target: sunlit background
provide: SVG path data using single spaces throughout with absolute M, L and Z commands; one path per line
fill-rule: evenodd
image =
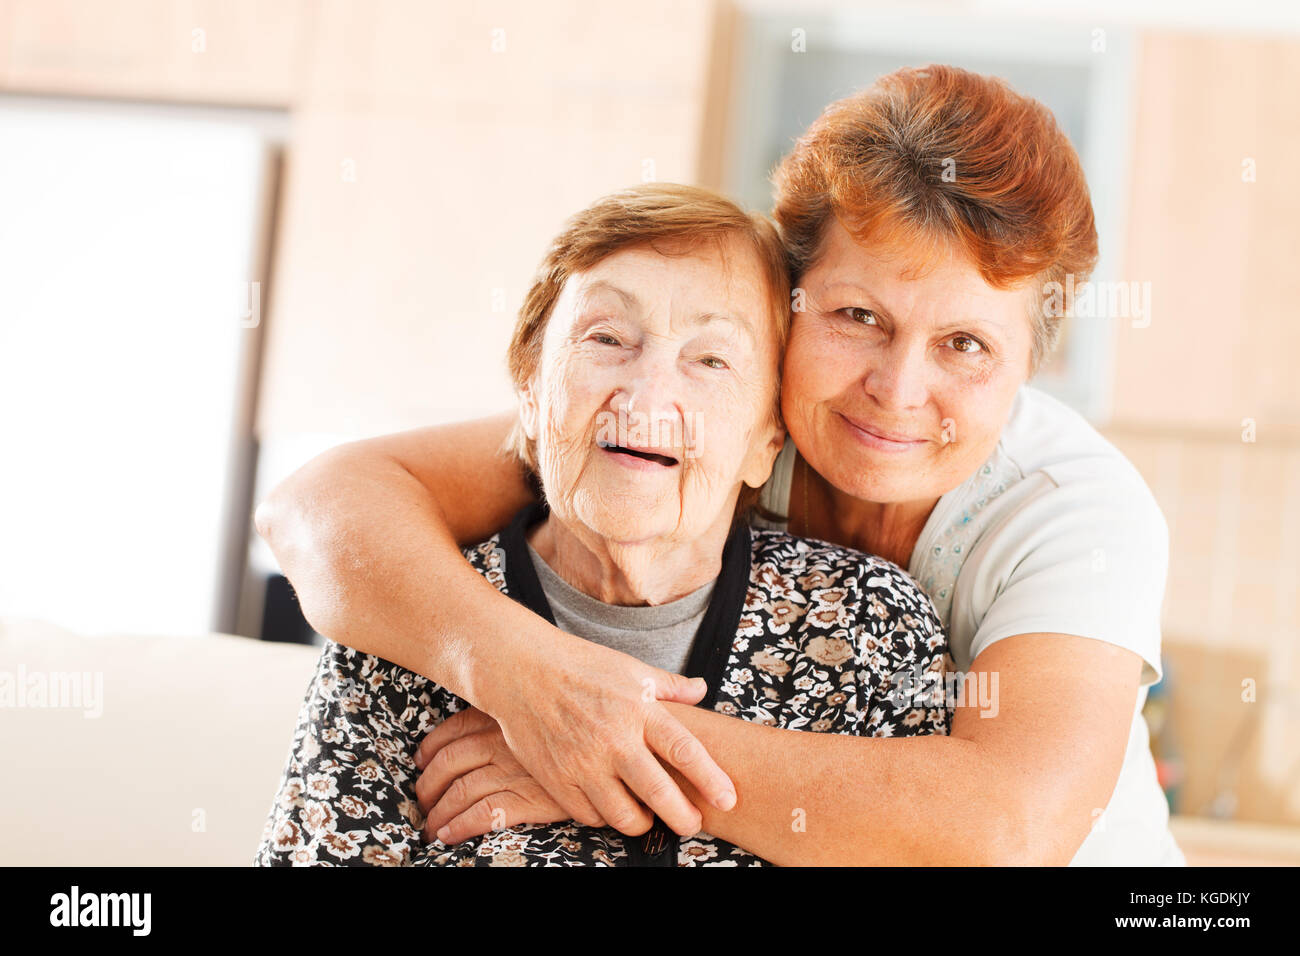
M 944 62 L 998 75 L 1050 106 L 1084 158 L 1102 242 L 1097 280 L 1128 284 L 1150 308 L 1071 321 L 1060 353 L 1035 382 L 1086 414 L 1143 472 L 1171 526 L 1171 567 L 1163 618 L 1166 677 L 1147 702 L 1154 747 L 1180 842 L 1192 863 L 1300 863 L 1300 311 L 1300 184 L 1300 9 L 1292 4 L 953 2 L 420 2 L 416 0 L 0 0 L 0 671 L 102 673 L 102 715 L 11 703 L 0 711 L 0 761 L 15 771 L 0 791 L 0 862 L 250 862 L 315 653 L 290 591 L 250 522 L 256 501 L 307 459 L 338 442 L 497 411 L 512 404 L 503 358 L 514 315 L 544 247 L 564 218 L 603 193 L 645 179 L 693 182 L 721 189 L 756 210 L 770 208 L 769 170 L 822 107 L 900 66 Z M 68 784 L 79 763 L 138 769 L 90 806 Z M 58 833 L 72 817 L 97 824 L 95 837 Z

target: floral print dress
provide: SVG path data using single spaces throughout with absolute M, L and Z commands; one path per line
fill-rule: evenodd
M 720 574 L 684 673 L 705 678 L 710 690 L 700 705 L 739 719 L 790 730 L 882 737 L 948 733 L 950 714 L 941 689 L 949 662 L 946 637 L 931 602 L 918 585 L 893 563 L 845 548 L 737 523 L 726 542 Z M 256 865 L 539 865 L 765 865 L 757 855 L 707 834 L 681 839 L 658 820 L 648 833 L 630 838 L 611 828 L 586 827 L 573 822 L 515 826 L 453 846 L 421 840 L 423 819 L 416 800 L 414 754 L 422 737 L 448 716 L 470 705 L 433 681 L 379 658 L 327 641 L 300 713 L 281 783 L 265 825 Z M 499 590 L 555 622 L 526 548 L 527 528 L 547 515 L 544 503 L 525 507 L 505 531 L 463 552 L 474 568 Z

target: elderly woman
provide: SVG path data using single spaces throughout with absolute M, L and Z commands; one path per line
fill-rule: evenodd
M 1096 258 L 1096 236 L 1088 191 L 1077 156 L 1046 108 L 991 78 L 937 66 L 896 72 L 825 110 L 777 170 L 775 212 L 794 266 L 794 318 L 783 366 L 782 406 L 789 435 L 756 511 L 766 523 L 882 556 L 908 568 L 932 598 L 948 631 L 955 663 L 993 707 L 957 706 L 949 735 L 887 740 L 795 733 L 720 718 L 699 707 L 682 682 L 574 638 L 487 595 L 453 546 L 500 527 L 530 490 L 493 452 L 509 423 L 496 419 L 357 443 L 303 467 L 258 508 L 257 520 L 319 631 L 450 683 L 494 721 L 494 732 L 534 782 L 575 816 L 599 817 L 628 833 L 643 825 L 633 793 L 678 829 L 698 825 L 777 863 L 981 863 L 1178 864 L 1183 859 L 1170 834 L 1141 713 L 1147 687 L 1160 676 L 1160 613 L 1167 563 L 1167 529 L 1137 470 L 1076 413 L 1027 384 L 1058 339 L 1065 290 L 1083 283 Z M 483 832 L 485 809 L 502 798 L 471 767 L 454 724 L 429 742 L 422 792 L 432 827 L 453 838 Z M 647 764 L 671 753 L 691 757 L 674 791 L 641 787 Z M 668 712 L 691 731 L 668 750 L 647 731 Z M 807 833 L 788 826 L 792 806 L 807 813 Z M 653 683 L 657 701 L 640 700 L 641 681 Z M 434 574 L 447 584 L 435 593 L 425 582 Z
M 768 475 L 784 438 L 778 403 L 778 372 L 788 324 L 788 279 L 781 244 L 770 224 L 701 189 L 649 184 L 603 199 L 574 218 L 552 246 L 521 314 L 510 350 L 510 367 L 521 400 L 514 449 L 541 486 L 542 501 L 524 506 L 505 530 L 464 551 L 469 564 L 497 591 L 573 634 L 707 683 L 709 709 L 773 728 L 889 737 L 946 731 L 948 717 L 942 691 L 946 641 L 930 601 L 900 569 L 876 557 L 773 530 L 752 532 L 741 518 Z M 496 791 L 530 779 L 495 744 L 491 719 L 448 690 L 398 665 L 332 643 L 326 647 L 307 697 L 258 857 L 260 863 L 732 865 L 764 862 L 741 847 L 703 833 L 684 843 L 660 823 L 633 839 L 612 828 L 583 826 L 533 787 L 524 826 L 513 826 L 505 804 L 485 839 L 451 845 L 419 842 L 415 757 L 421 736 L 452 716 L 479 749 L 479 779 Z M 649 790 L 673 786 L 666 770 L 638 784 Z M 660 732 L 671 754 L 672 718 L 665 716 Z

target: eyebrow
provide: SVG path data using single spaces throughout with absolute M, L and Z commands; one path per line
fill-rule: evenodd
M 757 341 L 756 334 L 751 322 L 745 318 L 718 312 L 707 311 L 698 313 L 686 320 L 688 325 L 703 325 L 716 320 L 724 321 L 737 326 L 749 336 L 751 340 Z M 590 293 L 608 292 L 618 296 L 629 310 L 641 310 L 641 302 L 635 294 L 606 280 L 597 280 L 582 289 L 581 296 L 585 299 Z
M 638 298 L 631 292 L 623 289 L 606 280 L 597 280 L 583 287 L 580 294 L 584 299 L 592 293 L 609 292 L 618 296 L 629 309 L 639 309 L 641 304 Z
M 752 341 L 756 341 L 756 334 L 751 322 L 745 318 L 724 313 L 710 312 L 703 312 L 686 321 L 690 325 L 703 325 L 713 321 L 724 321 L 740 328 Z
M 966 316 L 945 324 L 946 327 L 958 327 L 966 325 L 972 325 L 981 326 L 988 330 L 994 330 L 1002 334 L 1006 334 L 1007 330 L 1004 324 L 977 316 Z M 842 281 L 826 286 L 827 291 L 849 290 L 865 297 L 873 303 L 879 303 L 878 299 L 864 288 L 855 283 Z M 872 304 L 870 311 L 878 312 L 889 321 L 896 321 L 889 310 L 877 304 Z

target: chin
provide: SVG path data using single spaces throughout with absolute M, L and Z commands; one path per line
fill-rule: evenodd
M 649 509 L 640 512 L 636 506 L 628 503 L 625 510 L 617 513 L 599 509 L 588 517 L 584 515 L 584 522 L 593 532 L 612 543 L 639 543 L 665 536 L 676 529 L 676 516 L 659 516 Z
M 925 490 L 918 487 L 917 479 L 919 469 L 914 467 L 900 467 L 898 462 L 890 462 L 883 466 L 869 460 L 860 463 L 860 467 L 839 470 L 823 476 L 842 492 L 860 500 L 882 504 L 913 500 L 925 496 Z

